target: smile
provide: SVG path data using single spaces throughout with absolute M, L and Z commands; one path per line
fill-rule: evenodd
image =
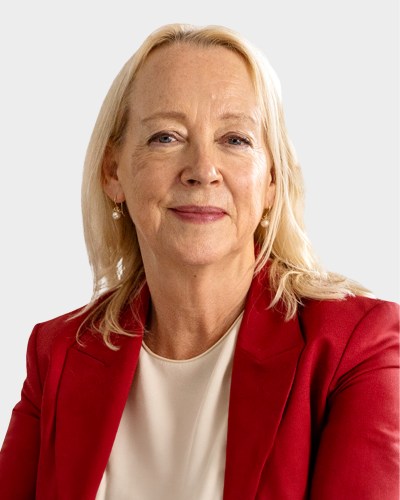
M 181 220 L 188 222 L 197 223 L 204 223 L 213 222 L 221 219 L 227 214 L 224 210 L 218 207 L 210 206 L 204 206 L 189 205 L 185 206 L 179 206 L 171 208 L 170 209 L 173 214 Z

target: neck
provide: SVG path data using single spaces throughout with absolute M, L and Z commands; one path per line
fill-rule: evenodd
M 229 264 L 196 267 L 192 266 L 153 265 L 145 267 L 147 281 L 152 301 L 151 314 L 148 323 L 149 327 L 145 335 L 145 342 L 153 352 L 161 356 L 172 359 L 188 359 L 204 352 L 218 341 L 226 332 L 244 308 L 245 299 L 253 277 L 254 264 L 239 258 Z

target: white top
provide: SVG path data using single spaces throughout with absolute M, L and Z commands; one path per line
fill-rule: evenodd
M 188 360 L 171 360 L 156 355 L 143 342 L 135 375 L 108 463 L 96 496 L 96 500 L 217 500 L 223 498 L 228 410 L 233 356 L 242 313 L 223 337 L 204 353 Z

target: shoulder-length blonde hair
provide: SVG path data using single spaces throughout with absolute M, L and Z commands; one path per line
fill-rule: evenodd
M 115 79 L 103 103 L 88 146 L 84 169 L 82 189 L 82 204 L 84 231 L 89 258 L 93 273 L 93 301 L 83 310 L 89 313 L 91 324 L 102 334 L 107 345 L 115 349 L 110 340 L 110 331 L 131 336 L 120 324 L 120 314 L 123 307 L 138 294 L 145 281 L 143 265 L 134 225 L 128 215 L 115 222 L 111 216 L 113 204 L 103 189 L 103 162 L 108 149 L 122 143 L 129 118 L 130 93 L 133 82 L 138 71 L 152 51 L 161 46 L 178 43 L 186 43 L 204 47 L 221 46 L 238 53 L 246 62 L 252 76 L 262 115 L 266 142 L 273 161 L 272 171 L 276 187 L 275 200 L 271 211 L 268 232 L 259 225 L 255 234 L 255 243 L 259 249 L 256 261 L 255 273 L 259 272 L 269 260 L 270 285 L 274 292 L 273 307 L 280 303 L 284 308 L 287 319 L 293 318 L 303 298 L 326 299 L 341 299 L 348 295 L 360 294 L 367 295 L 368 291 L 359 285 L 341 276 L 323 271 L 317 260 L 304 231 L 303 218 L 303 183 L 302 174 L 285 127 L 279 80 L 265 57 L 253 46 L 232 30 L 218 26 L 197 27 L 189 25 L 171 24 L 162 27 L 151 34 L 136 52 L 126 63 Z

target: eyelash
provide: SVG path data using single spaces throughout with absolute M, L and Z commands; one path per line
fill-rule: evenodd
M 176 139 L 176 137 L 172 134 L 168 132 L 160 132 L 150 137 L 148 141 L 149 144 L 154 142 L 164 136 L 165 137 L 169 137 L 173 139 Z M 159 144 L 168 144 L 171 142 L 162 143 L 164 142 L 159 142 Z
M 228 140 L 233 139 L 239 140 L 245 144 L 247 146 L 252 146 L 252 144 L 250 140 L 247 137 L 238 135 L 231 135 L 227 137 Z M 234 145 L 233 145 L 231 146 L 236 146 Z
M 223 140 L 238 140 L 245 144 L 228 144 L 234 147 L 239 146 L 239 147 L 244 145 L 252 147 L 252 143 L 250 139 L 244 136 L 238 135 L 229 135 L 223 137 Z M 173 134 L 169 132 L 159 132 L 149 138 L 148 143 L 150 144 L 155 142 L 163 136 L 177 140 L 177 139 L 174 134 Z M 159 144 L 169 144 L 174 141 L 170 141 L 168 142 L 159 142 Z

